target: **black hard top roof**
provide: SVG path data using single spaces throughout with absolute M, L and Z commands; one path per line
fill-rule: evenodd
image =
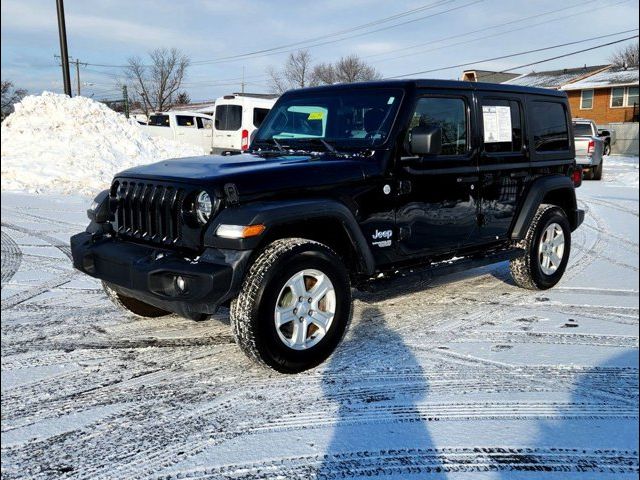
M 562 91 L 542 88 L 529 87 L 505 84 L 448 80 L 430 79 L 400 79 L 398 80 L 386 80 L 366 82 L 360 82 L 348 84 L 336 84 L 293 90 L 289 92 L 309 92 L 359 88 L 357 89 L 378 88 L 409 88 L 458 89 L 462 90 L 483 91 L 508 92 L 514 93 L 542 95 L 566 98 L 566 93 Z

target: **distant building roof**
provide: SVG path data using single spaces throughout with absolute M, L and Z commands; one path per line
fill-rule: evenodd
M 559 89 L 565 85 L 578 81 L 610 67 L 609 65 L 585 66 L 583 67 L 573 68 L 529 73 L 521 75 L 505 82 L 506 84 L 535 87 L 554 89 Z
M 637 66 L 625 69 L 621 67 L 615 67 L 602 71 L 583 79 L 567 85 L 563 86 L 561 90 L 573 90 L 592 89 L 634 85 L 637 86 L 639 82 L 639 71 Z
M 467 81 L 483 82 L 492 83 L 503 83 L 509 80 L 520 76 L 520 74 L 507 73 L 484 70 L 465 70 L 460 80 Z

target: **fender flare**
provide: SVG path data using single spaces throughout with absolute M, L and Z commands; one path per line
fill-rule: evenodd
M 302 221 L 325 219 L 339 220 L 357 253 L 359 274 L 372 275 L 375 271 L 375 263 L 373 255 L 354 215 L 345 205 L 335 200 L 327 199 L 307 199 L 305 200 L 291 200 L 254 202 L 249 204 L 229 207 L 222 210 L 206 230 L 204 240 L 205 246 L 221 249 L 246 250 L 254 250 L 260 242 L 273 228 Z M 261 236 L 245 239 L 229 239 L 218 237 L 214 234 L 220 224 L 244 225 L 264 224 L 266 229 Z
M 562 175 L 556 175 L 538 178 L 531 185 L 513 225 L 511 236 L 512 240 L 520 240 L 525 237 L 531 222 L 539 206 L 547 194 L 554 191 L 559 191 L 566 190 L 568 198 L 568 203 L 571 211 L 567 211 L 566 213 L 573 228 L 578 227 L 573 225 L 577 210 L 577 204 L 574 185 L 572 181 L 569 177 Z

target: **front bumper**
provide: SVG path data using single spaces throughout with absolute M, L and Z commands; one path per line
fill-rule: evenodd
M 71 236 L 71 247 L 74 267 L 91 276 L 107 282 L 118 292 L 163 309 L 188 317 L 215 313 L 218 307 L 233 298 L 239 290 L 250 251 L 207 249 L 196 257 L 190 258 L 177 252 L 152 246 L 138 244 L 120 240 L 107 235 L 98 235 L 86 232 Z M 187 287 L 182 291 L 176 287 L 176 278 L 181 276 Z

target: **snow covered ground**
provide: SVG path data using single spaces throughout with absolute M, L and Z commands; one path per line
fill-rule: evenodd
M 226 313 L 200 324 L 176 317 L 140 321 L 116 309 L 103 294 L 98 283 L 71 270 L 67 237 L 85 227 L 86 198 L 2 193 L 2 478 L 340 478 L 569 479 L 638 478 L 638 159 L 608 157 L 603 182 L 586 182 L 577 193 L 587 213 L 585 224 L 574 233 L 571 263 L 560 286 L 544 293 L 521 290 L 511 284 L 506 263 L 436 279 L 418 275 L 392 281 L 377 292 L 357 293 L 354 320 L 343 344 L 324 366 L 297 376 L 283 376 L 254 367 L 232 342 Z

